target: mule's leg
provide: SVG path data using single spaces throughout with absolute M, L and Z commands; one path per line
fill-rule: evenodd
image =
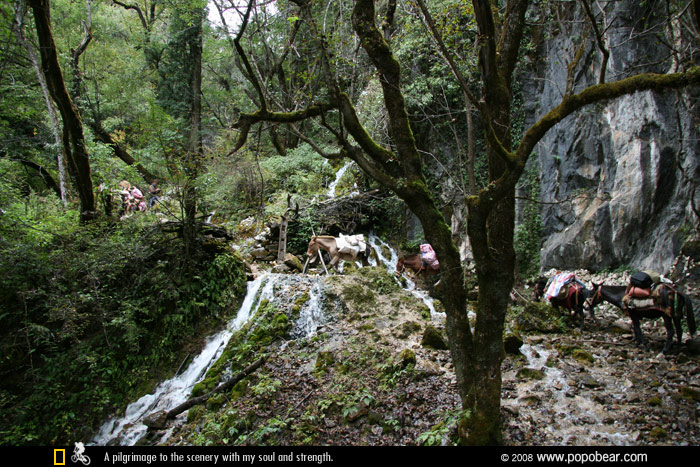
M 673 321 L 676 331 L 676 335 L 679 348 L 682 344 L 682 336 L 683 332 L 682 327 L 682 316 L 678 315 L 673 317 Z
M 649 351 L 646 340 L 641 330 L 640 321 L 639 317 L 636 317 L 631 314 L 631 317 L 633 324 L 635 339 L 637 345 L 641 344 L 645 350 Z
M 596 308 L 593 306 L 589 306 L 588 309 L 589 313 L 589 317 L 592 321 L 596 321 L 594 310 Z
M 577 307 L 576 310 L 577 315 L 580 317 L 580 331 L 583 332 L 584 328 L 584 312 L 582 307 Z
M 329 268 L 331 268 L 336 272 L 338 272 L 338 266 L 337 266 L 341 259 L 339 255 L 335 255 L 329 263 Z
M 673 337 L 674 333 L 673 328 L 673 323 L 672 319 L 668 316 L 664 314 L 663 316 L 664 324 L 666 331 L 666 341 L 662 353 L 665 354 L 669 351 L 673 343 Z

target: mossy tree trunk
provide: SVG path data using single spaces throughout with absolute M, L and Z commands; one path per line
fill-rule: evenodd
M 49 0 L 29 0 L 34 16 L 38 39 L 42 68 L 51 95 L 59 110 L 64 126 L 64 143 L 70 170 L 80 201 L 81 221 L 91 220 L 96 214 L 96 205 L 93 187 L 89 156 L 86 148 L 82 121 L 78 111 L 72 100 L 66 87 L 58 60 L 58 55 L 52 32 Z

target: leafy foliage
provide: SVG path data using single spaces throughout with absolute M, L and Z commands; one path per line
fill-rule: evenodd
M 540 187 L 536 169 L 530 168 L 522 178 L 521 186 L 522 191 L 526 193 L 527 197 L 524 201 L 524 211 L 522 222 L 516 229 L 514 235 L 514 245 L 516 253 L 517 262 L 520 273 L 523 277 L 528 277 L 533 276 L 539 273 L 540 263 L 539 264 L 542 226 L 542 222 L 538 203 L 540 198 Z
M 2 359 L 0 369 L 5 376 L 0 387 L 0 393 L 15 396 L 3 399 L 3 421 L 0 427 L 1 444 L 67 443 L 72 439 L 85 439 L 108 414 L 149 389 L 159 378 L 169 373 L 182 357 L 183 338 L 212 327 L 229 313 L 245 286 L 245 276 L 240 258 L 228 252 L 198 259 L 199 275 L 193 276 L 184 274 L 180 243 L 152 228 L 147 216 L 118 224 L 97 222 L 87 227 L 76 227 L 76 212 L 59 210 L 55 198 L 32 197 L 26 204 L 16 203 L 6 206 L 0 229 L 0 272 L 4 278 L 0 290 L 0 310 Z

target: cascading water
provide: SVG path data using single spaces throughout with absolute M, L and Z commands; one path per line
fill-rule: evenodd
M 398 260 L 398 254 L 393 248 L 378 237 L 372 233 L 368 237 L 368 241 L 370 245 L 374 250 L 376 254 L 377 260 L 370 259 L 370 264 L 374 266 L 383 265 L 392 275 L 395 273 Z M 425 305 L 429 308 L 432 320 L 443 320 L 445 316 L 444 313 L 438 312 L 436 310 L 433 298 L 429 296 L 427 291 L 417 289 L 415 283 L 409 279 L 404 277 L 405 283 L 405 288 L 413 294 L 417 298 L 423 301 Z M 384 254 L 388 251 L 388 257 Z
M 322 322 L 321 305 L 323 292 L 320 278 L 273 274 L 264 274 L 248 284 L 247 294 L 235 318 L 228 324 L 227 328 L 209 338 L 202 352 L 194 359 L 183 373 L 161 383 L 152 394 L 144 396 L 127 407 L 124 417 L 112 419 L 105 423 L 91 442 L 94 445 L 118 444 L 123 445 L 133 445 L 146 434 L 147 428 L 143 422 L 149 415 L 159 412 L 171 410 L 187 400 L 195 384 L 202 380 L 208 370 L 216 361 L 222 353 L 232 335 L 246 323 L 263 300 L 269 300 L 281 307 L 292 306 L 300 293 L 308 293 L 308 298 L 300 309 L 300 317 L 295 326 L 295 334 L 307 336 L 313 333 Z
M 544 378 L 518 383 L 519 398 L 526 401 L 528 397 L 534 397 L 543 403 L 532 408 L 526 403 L 518 403 L 521 418 L 525 419 L 530 418 L 545 428 L 549 439 L 560 439 L 559 445 L 583 445 L 601 443 L 622 446 L 635 444 L 635 436 L 629 433 L 619 432 L 616 425 L 604 422 L 609 418 L 609 412 L 604 405 L 590 398 L 577 395 L 569 383 L 569 375 L 559 368 L 547 366 L 547 364 L 555 350 L 549 350 L 540 345 L 533 345 L 525 343 L 520 350 L 526 358 L 528 368 L 542 372 Z M 602 381 L 604 376 L 598 375 Z
M 328 186 L 327 196 L 331 198 L 336 198 L 336 188 L 343 176 L 353 163 L 351 160 L 342 167 L 337 171 L 335 180 Z M 355 190 L 351 195 L 358 193 Z

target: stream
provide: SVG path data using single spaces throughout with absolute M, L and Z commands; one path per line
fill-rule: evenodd
M 280 306 L 291 306 L 301 293 L 308 292 L 309 298 L 303 306 L 293 332 L 297 336 L 310 336 L 323 322 L 321 307 L 323 298 L 320 278 L 312 276 L 302 276 L 264 273 L 248 284 L 246 295 L 236 315 L 223 330 L 210 337 L 201 352 L 181 374 L 159 384 L 153 393 L 144 396 L 129 405 L 123 417 L 114 418 L 104 423 L 90 444 L 95 445 L 117 444 L 122 445 L 133 445 L 147 433 L 147 427 L 141 422 L 150 415 L 162 411 L 169 411 L 187 400 L 194 386 L 205 377 L 207 371 L 217 360 L 225 348 L 232 335 L 246 323 L 263 300 L 269 300 Z

